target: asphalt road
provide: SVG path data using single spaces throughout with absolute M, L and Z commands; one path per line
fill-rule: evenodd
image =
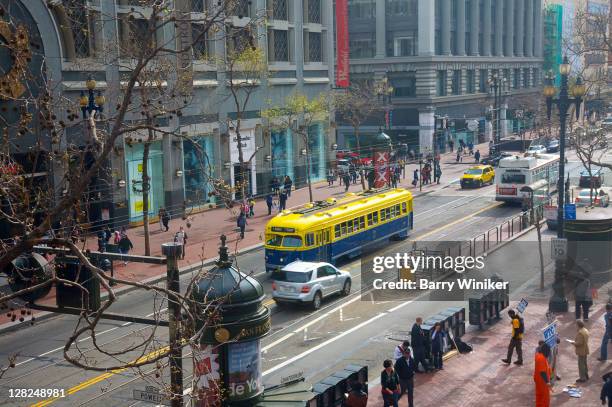
M 328 374 L 340 365 L 355 362 L 368 364 L 373 368 L 378 366 L 380 361 L 389 355 L 389 344 L 408 331 L 415 317 L 432 315 L 447 307 L 461 302 L 421 301 L 409 302 L 376 302 L 364 300 L 357 292 L 360 288 L 360 260 L 340 264 L 353 275 L 353 294 L 347 297 L 329 299 L 321 310 L 313 312 L 301 307 L 284 307 L 278 310 L 269 298 L 265 303 L 272 308 L 272 333 L 262 340 L 262 357 L 264 380 L 265 384 L 277 384 L 283 376 L 300 371 L 309 379 L 313 380 Z M 70 365 L 63 359 L 63 349 L 66 339 L 75 328 L 76 317 L 70 316 L 59 316 L 29 327 L 0 335 L 0 359 L 18 353 L 17 366 L 0 379 L 0 401 L 1 405 L 116 406 L 142 405 L 132 399 L 132 389 L 143 389 L 149 382 L 130 370 L 115 373 L 85 372 Z M 407 241 L 390 243 L 384 247 L 407 251 L 413 241 L 466 240 L 493 227 L 519 212 L 519 207 L 501 205 L 494 201 L 494 186 L 475 190 L 461 191 L 455 183 L 438 192 L 415 198 L 415 228 Z M 152 334 L 152 328 L 128 323 L 105 322 L 99 325 L 96 335 L 97 343 L 114 351 L 128 348 L 141 338 Z M 136 291 L 120 298 L 110 311 L 142 316 L 151 314 L 154 309 L 163 310 L 166 304 L 151 293 Z M 70 390 L 71 394 L 65 398 L 34 404 L 42 399 L 9 399 L 9 388 L 53 388 Z M 272 290 L 265 274 L 262 249 L 253 252 L 238 256 L 237 262 L 243 272 L 251 273 L 262 282 L 266 293 Z M 100 366 L 108 366 L 114 363 L 112 358 L 92 350 L 92 338 L 82 337 L 78 346 Z M 190 386 L 191 361 L 185 349 L 185 388 Z M 159 327 L 154 334 L 158 344 L 167 342 L 167 330 Z M 568 168 L 573 178 L 580 170 L 580 163 L 569 162 Z M 143 353 L 127 352 L 120 360 L 127 361 L 140 357 Z M 191 276 L 182 276 L 182 286 L 186 285 Z M 152 369 L 144 368 L 145 374 Z

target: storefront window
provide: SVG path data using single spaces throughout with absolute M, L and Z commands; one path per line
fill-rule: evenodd
M 292 152 L 292 143 L 291 132 L 288 130 L 274 131 L 271 132 L 272 171 L 272 176 L 281 179 L 288 174 L 291 179 L 294 179 Z
M 142 182 L 144 169 L 143 160 L 144 144 L 136 144 L 131 147 L 126 147 L 126 151 L 125 156 L 126 160 L 127 178 L 128 183 L 127 187 L 129 207 L 130 222 L 142 220 L 144 203 L 143 196 L 143 186 Z M 150 216 L 155 216 L 161 206 L 164 206 L 164 192 L 163 161 L 162 146 L 160 141 L 151 143 L 149 150 L 149 156 L 147 170 L 150 181 L 150 188 L 148 194 L 149 208 L 148 212 Z M 166 208 L 171 214 L 177 211 L 179 208 Z
M 214 203 L 214 197 L 209 196 L 209 192 L 213 192 L 211 182 L 215 175 L 214 172 L 214 142 L 212 136 L 199 136 L 183 141 L 184 163 L 184 180 L 185 200 L 188 207 L 195 207 L 209 203 Z
M 311 174 L 311 181 L 317 181 L 325 179 L 326 174 L 325 159 L 325 153 L 323 124 L 316 124 L 309 127 L 309 143 Z

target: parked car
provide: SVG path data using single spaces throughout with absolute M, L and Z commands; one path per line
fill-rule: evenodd
M 579 181 L 579 186 L 582 188 L 599 188 L 603 185 L 604 179 L 603 172 L 601 168 L 591 168 L 591 173 L 587 170 L 581 171 Z
M 525 155 L 530 156 L 532 156 L 538 154 L 543 154 L 547 153 L 547 148 L 543 145 L 537 144 L 535 145 L 530 145 L 525 154 Z
M 493 184 L 495 175 L 494 168 L 490 165 L 480 165 L 469 168 L 465 171 L 460 180 L 461 188 L 474 187 L 481 187 L 486 184 Z
M 502 153 L 493 156 L 489 156 L 481 160 L 481 163 L 485 165 L 490 165 L 496 167 L 501 159 L 508 157 L 513 156 L 513 154 L 509 152 L 500 152 Z
M 559 145 L 559 141 L 560 140 L 554 139 L 550 141 L 549 142 L 546 147 L 546 152 L 549 153 L 554 153 L 559 152 L 560 144 Z
M 351 289 L 351 278 L 350 273 L 338 269 L 334 266 L 328 263 L 320 262 L 312 262 L 296 261 L 287 265 L 280 270 L 273 272 L 271 277 L 272 281 L 272 297 L 279 306 L 288 303 L 309 304 L 314 309 L 320 308 L 324 298 L 337 294 L 348 295 Z
M 587 189 L 582 189 L 576 197 L 575 202 L 576 206 L 580 207 L 591 206 L 591 198 L 592 200 L 592 205 L 595 206 L 606 207 L 609 205 L 610 199 L 609 195 L 602 190 L 594 189 L 593 188 L 591 197 L 591 188 Z

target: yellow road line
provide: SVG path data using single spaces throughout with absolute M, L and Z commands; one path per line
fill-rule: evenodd
M 492 204 L 473 213 L 464 217 L 439 227 L 429 232 L 417 236 L 414 238 L 422 239 L 426 237 L 441 231 L 462 222 L 490 209 L 497 207 L 503 204 L 503 202 L 496 202 Z
M 164 347 L 149 353 L 129 363 L 127 368 L 115 369 L 97 376 L 79 384 L 67 390 L 66 394 L 69 395 L 73 394 L 81 390 L 96 384 L 109 378 L 116 374 L 126 371 L 130 365 L 132 365 L 148 361 L 154 359 L 164 353 L 168 352 L 169 346 Z M 54 398 L 50 398 L 34 404 L 30 407 L 42 407 L 50 405 L 62 397 L 56 397 Z

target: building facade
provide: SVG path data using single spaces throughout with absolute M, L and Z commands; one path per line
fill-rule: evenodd
M 289 174 L 296 186 L 305 186 L 307 157 L 302 156 L 304 138 L 293 136 L 289 130 L 272 130 L 261 116 L 261 110 L 280 105 L 295 91 L 311 98 L 329 90 L 334 75 L 333 18 L 333 0 L 243 0 L 236 15 L 226 17 L 227 22 L 239 27 L 257 19 L 255 42 L 264 52 L 268 71 L 258 84 L 241 116 L 241 135 L 244 157 L 254 156 L 249 165 L 247 194 L 268 193 L 272 174 L 281 177 Z M 193 47 L 193 59 L 188 62 L 192 78 L 190 101 L 178 115 L 167 115 L 157 120 L 161 130 L 184 136 L 160 135 L 150 144 L 148 168 L 151 178 L 149 213 L 154 216 L 162 205 L 175 215 L 182 215 L 185 210 L 206 208 L 218 204 L 212 192 L 211 178 L 223 180 L 233 188 L 241 182 L 235 129 L 236 107 L 229 96 L 228 81 L 222 63 L 230 45 L 224 32 L 217 31 L 206 36 Z M 20 9 L 20 24 L 24 24 L 41 39 L 40 55 L 44 60 L 52 87 L 57 97 L 78 102 L 90 76 L 96 81 L 96 87 L 111 105 L 121 96 L 121 82 L 129 64 L 122 45 L 138 34 L 133 27 L 138 24 L 124 24 L 128 15 L 135 12 L 145 17 L 150 11 L 143 2 L 132 0 L 61 0 L 50 2 L 39 0 L 0 0 L 5 10 Z M 99 197 L 91 218 L 114 218 L 121 224 L 141 221 L 143 208 L 142 179 L 145 134 L 128 134 L 116 147 L 109 164 L 111 181 Z M 202 29 L 198 22 L 218 2 L 211 0 L 177 1 L 194 22 L 186 27 L 179 25 L 156 31 L 155 42 L 175 44 L 186 35 L 191 38 Z M 331 143 L 328 139 L 329 122 L 319 122 L 309 128 L 309 145 L 312 180 L 324 179 Z M 63 144 L 83 142 L 84 125 L 68 127 Z M 52 184 L 63 176 L 50 170 L 48 174 Z M 141 119 L 135 111 L 125 118 L 135 122 Z M 66 117 L 66 111 L 57 111 L 58 120 Z M 203 155 L 208 169 L 203 171 Z M 238 187 L 234 198 L 241 198 Z
M 393 88 L 390 107 L 386 116 L 371 120 L 362 130 L 364 137 L 375 135 L 382 126 L 395 142 L 406 144 L 415 151 L 442 151 L 450 138 L 470 142 L 484 141 L 490 134 L 490 126 L 486 122 L 487 112 L 493 104 L 488 81 L 494 74 L 504 79 L 502 110 L 502 135 L 513 128 L 515 100 L 533 97 L 541 83 L 543 54 L 542 0 L 349 0 L 349 24 L 351 81 L 387 79 Z M 349 147 L 354 146 L 351 127 L 340 123 L 338 129 L 338 144 Z M 450 129 L 442 133 L 434 129 L 437 117 L 447 117 Z
M 560 86 L 560 80 L 559 67 L 562 62 L 563 56 L 563 6 L 559 4 L 548 4 L 544 11 L 544 61 L 543 66 L 544 72 L 552 72 L 555 76 L 555 86 Z

